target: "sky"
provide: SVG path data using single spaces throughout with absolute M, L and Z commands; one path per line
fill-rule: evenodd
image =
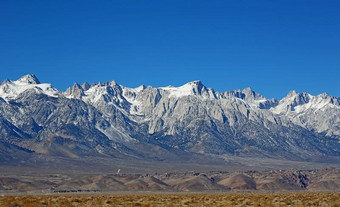
M 8 1 L 0 0 L 0 82 L 5 79 L 15 80 L 26 74 L 35 74 L 41 82 L 48 82 L 61 91 L 77 82 L 104 82 L 112 80 L 128 87 L 136 87 L 142 84 L 157 87 L 170 85 L 179 86 L 191 81 L 200 80 L 207 86 L 219 91 L 225 91 L 249 87 L 268 98 L 281 98 L 294 89 L 299 92 L 308 92 L 315 95 L 325 92 L 340 98 L 340 1 L 336 0 L 207 0 L 112 0 L 108 1 L 64 0 L 47 1 L 25 0 Z

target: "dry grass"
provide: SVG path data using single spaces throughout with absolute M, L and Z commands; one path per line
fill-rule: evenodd
M 67 207 L 80 206 L 84 207 L 101 206 L 129 206 L 133 207 L 142 206 L 166 206 L 170 207 L 181 206 L 326 206 L 340 206 L 340 193 L 324 192 L 320 192 L 316 193 L 312 192 L 303 192 L 301 193 L 224 193 L 226 194 L 218 193 L 186 194 L 182 193 L 164 194 L 143 194 L 109 195 L 67 195 L 59 196 L 55 195 L 51 196 L 8 196 L 0 197 L 0 206 L 5 207 L 7 206 L 12 207 L 42 207 L 46 206 L 51 207 Z

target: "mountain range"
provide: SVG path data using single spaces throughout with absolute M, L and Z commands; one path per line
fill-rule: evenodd
M 175 159 L 179 160 L 185 157 L 216 157 L 224 159 L 229 156 L 250 157 L 292 160 L 307 160 L 322 162 L 338 162 L 340 157 L 340 98 L 325 93 L 315 96 L 305 92 L 290 91 L 282 100 L 268 99 L 250 88 L 221 92 L 217 92 L 207 87 L 200 81 L 193 81 L 179 87 L 169 86 L 157 88 L 143 85 L 136 88 L 129 88 L 112 81 L 104 83 L 76 83 L 65 91 L 59 91 L 48 83 L 41 83 L 35 75 L 26 75 L 16 80 L 4 80 L 0 86 L 0 161 L 4 162 L 34 155 L 53 157 L 64 157 L 74 159 L 82 157 L 98 157 L 128 159 L 155 160 L 159 161 Z

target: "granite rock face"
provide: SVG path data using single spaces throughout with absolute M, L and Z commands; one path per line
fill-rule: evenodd
M 179 87 L 170 86 L 158 88 L 142 86 L 135 88 L 129 88 L 118 84 L 114 81 L 94 84 L 75 84 L 64 92 L 53 88 L 50 84 L 42 83 L 33 75 L 26 75 L 15 81 L 5 80 L 0 86 L 0 147 L 11 154 L 20 153 L 35 153 L 69 157 L 90 156 L 106 156 L 151 159 L 155 153 L 159 157 L 187 153 L 207 155 L 229 155 L 271 157 L 290 159 L 321 159 L 326 156 L 340 157 L 340 99 L 326 94 L 315 96 L 305 93 L 291 92 L 281 100 L 268 99 L 248 88 L 241 90 L 218 92 L 206 87 L 199 81 L 194 81 Z

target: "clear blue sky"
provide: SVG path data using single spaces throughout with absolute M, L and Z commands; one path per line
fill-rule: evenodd
M 24 74 L 33 73 L 43 82 L 49 82 L 58 89 L 64 90 L 75 82 L 104 82 L 114 79 L 118 83 L 131 87 L 135 87 L 143 84 L 157 87 L 169 85 L 178 86 L 193 80 L 201 80 L 207 86 L 219 91 L 241 89 L 249 86 L 258 92 L 269 98 L 281 98 L 293 89 L 310 92 L 314 95 L 324 92 L 340 97 L 340 0 L 226 0 L 222 1 L 180 0 L 132 0 L 88 1 L 84 0 L 26 1 L 10 1 L 0 0 L 0 79 L 16 79 Z

